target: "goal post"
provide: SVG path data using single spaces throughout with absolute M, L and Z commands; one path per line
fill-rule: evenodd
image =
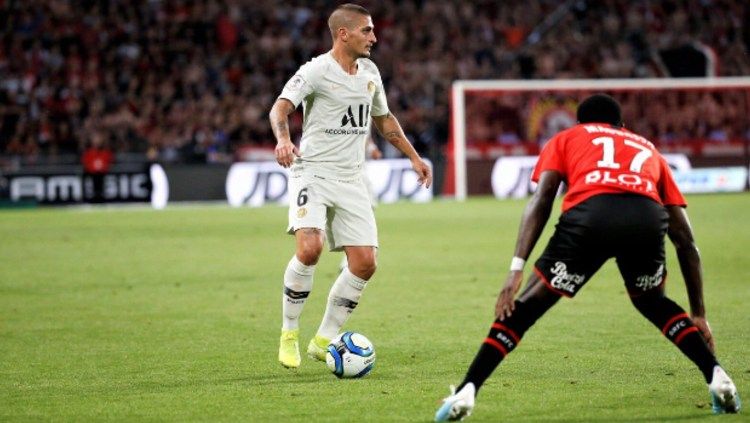
M 750 77 L 717 77 L 709 78 L 532 80 L 457 80 L 452 83 L 450 123 L 451 132 L 448 144 L 448 163 L 444 193 L 462 202 L 469 194 L 467 175 L 467 160 L 491 151 L 490 155 L 535 155 L 554 129 L 560 130 L 575 124 L 575 107 L 584 97 L 597 92 L 609 93 L 623 104 L 623 118 L 627 127 L 655 142 L 656 146 L 678 150 L 738 152 L 747 160 L 750 134 Z

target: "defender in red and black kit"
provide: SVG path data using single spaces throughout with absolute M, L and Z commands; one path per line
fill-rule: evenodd
M 435 416 L 435 421 L 460 420 L 471 413 L 477 391 L 506 355 L 516 348 L 527 329 L 563 296 L 573 297 L 609 258 L 615 258 L 633 305 L 649 320 L 701 370 L 708 385 L 715 413 L 739 412 L 740 402 L 735 385 L 717 361 L 711 331 L 705 316 L 703 299 L 701 262 L 685 209 L 686 203 L 665 160 L 650 141 L 623 128 L 619 104 L 610 96 L 598 94 L 583 100 L 577 111 L 578 125 L 558 133 L 544 146 L 531 178 L 538 183 L 537 190 L 525 209 L 509 274 L 496 302 L 495 313 L 497 317 L 458 390 L 443 401 Z M 561 216 L 551 239 L 535 265 L 526 287 L 518 299 L 514 299 L 520 287 L 523 268 L 547 221 L 559 186 L 564 182 L 569 187 L 563 201 Z M 664 285 L 666 277 L 664 239 L 666 234 L 674 244 L 687 290 L 691 311 L 690 316 L 677 304 L 664 295 Z
M 531 178 L 537 183 L 544 172 L 556 172 L 569 187 L 563 202 L 563 212 L 554 235 L 534 269 L 551 291 L 570 297 L 611 257 L 615 257 L 631 297 L 660 287 L 666 276 L 664 246 L 664 236 L 667 231 L 669 218 L 665 206 L 685 207 L 686 203 L 675 183 L 667 163 L 650 141 L 617 125 L 602 123 L 578 124 L 558 134 L 544 147 Z

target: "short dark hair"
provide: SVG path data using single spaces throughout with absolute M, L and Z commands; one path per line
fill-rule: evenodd
M 359 5 L 351 3 L 346 3 L 338 6 L 334 11 L 340 10 L 357 13 L 366 16 L 371 16 L 370 12 L 365 8 Z
M 371 15 L 369 11 L 363 7 L 352 3 L 346 3 L 338 6 L 330 15 L 327 22 L 333 39 L 336 39 L 336 32 L 340 26 L 350 27 L 351 23 L 343 14 L 343 12 L 349 12 L 358 14 L 369 17 Z
M 599 93 L 592 95 L 579 104 L 577 111 L 577 119 L 579 123 L 608 123 L 614 126 L 623 126 L 620 104 L 615 99 L 608 95 Z

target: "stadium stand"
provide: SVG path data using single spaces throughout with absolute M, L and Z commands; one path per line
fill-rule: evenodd
M 157 151 L 161 162 L 219 163 L 269 158 L 274 144 L 266 114 L 283 84 L 301 63 L 331 47 L 325 36 L 327 14 L 339 1 L 221 0 L 136 0 L 130 1 L 0 0 L 0 167 L 12 170 L 34 164 L 75 163 L 91 138 L 104 137 L 120 162 L 146 160 L 146 151 Z M 641 77 L 750 75 L 750 27 L 750 6 L 742 0 L 647 1 L 643 0 L 573 1 L 533 0 L 514 2 L 443 0 L 419 1 L 363 1 L 373 14 L 379 42 L 373 53 L 384 77 L 391 104 L 420 154 L 438 158 L 448 136 L 450 82 L 459 79 L 635 78 Z M 724 139 L 731 136 L 750 137 L 750 126 L 726 126 L 733 117 L 726 106 L 709 101 L 700 108 L 685 100 L 677 120 L 689 121 L 694 113 L 717 113 L 715 127 L 697 128 L 694 135 Z M 669 124 L 649 123 L 653 128 L 634 128 L 669 140 Z M 499 138 L 499 142 L 524 142 L 525 135 L 512 128 Z M 659 116 L 659 108 L 674 100 L 665 97 L 663 105 L 654 105 L 650 115 Z M 295 113 L 292 130 L 299 132 L 302 117 Z

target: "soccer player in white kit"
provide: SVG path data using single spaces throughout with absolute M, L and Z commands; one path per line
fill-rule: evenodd
M 334 10 L 327 21 L 333 40 L 333 49 L 304 64 L 286 84 L 269 115 L 277 144 L 275 151 L 277 162 L 284 167 L 290 167 L 289 192 L 289 233 L 296 237 L 296 252 L 289 262 L 284 275 L 283 316 L 279 353 L 279 362 L 288 369 L 300 366 L 299 341 L 299 317 L 313 284 L 313 275 L 326 237 L 331 251 L 345 251 L 349 265 L 338 276 L 330 290 L 326 311 L 316 334 L 307 347 L 309 357 L 323 361 L 329 340 L 336 336 L 359 301 L 363 290 L 376 269 L 377 229 L 367 187 L 364 178 L 365 144 L 370 132 L 371 119 L 384 138 L 409 158 L 421 184 L 428 188 L 432 180 L 431 169 L 419 156 L 407 139 L 398 121 L 388 109 L 385 92 L 378 68 L 369 58 L 371 49 L 376 42 L 371 15 L 366 9 L 354 4 L 343 4 Z M 289 132 L 288 117 L 301 102 L 303 106 L 303 131 L 299 149 L 292 143 Z

